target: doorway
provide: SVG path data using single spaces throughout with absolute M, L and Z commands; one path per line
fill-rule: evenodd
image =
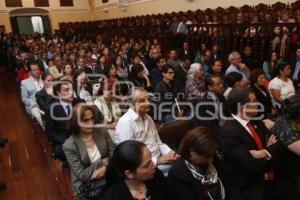
M 10 12 L 10 18 L 12 30 L 14 33 L 21 34 L 25 33 L 26 34 L 41 33 L 39 34 L 47 33 L 51 33 L 51 29 L 50 22 L 48 15 L 48 11 L 43 9 L 37 8 L 20 8 L 22 9 L 17 9 Z
M 19 34 L 24 34 L 22 33 L 29 34 L 38 33 L 43 34 L 44 32 L 44 28 L 42 18 L 41 16 L 20 16 L 16 17 L 16 18 L 18 26 Z

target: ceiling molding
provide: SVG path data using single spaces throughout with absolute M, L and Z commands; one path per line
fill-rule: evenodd
M 102 5 L 94 7 L 94 10 L 105 10 L 111 8 L 117 7 L 120 5 L 118 3 L 114 2 L 112 3 L 106 3 Z
M 154 0 L 128 0 L 126 4 L 127 5 L 123 5 L 118 2 L 106 3 L 99 6 L 94 7 L 93 10 L 102 10 L 107 11 L 109 9 L 119 7 L 129 7 L 127 6 L 143 3 L 152 1 Z
M 8 10 L 0 10 L 0 14 L 7 14 L 8 12 Z
M 84 9 L 68 8 L 60 8 L 58 9 L 50 9 L 50 12 L 55 13 L 67 13 L 82 12 L 89 12 L 92 10 L 90 9 Z

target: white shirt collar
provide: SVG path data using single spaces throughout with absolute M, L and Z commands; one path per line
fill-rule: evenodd
M 132 108 L 129 108 L 128 113 L 130 117 L 134 120 L 136 120 L 140 117 L 139 116 Z
M 70 110 L 72 108 L 72 104 L 68 102 L 66 102 L 60 99 L 60 102 L 64 109 L 66 110 L 66 107 L 69 106 L 70 106 Z
M 129 116 L 134 120 L 135 120 L 135 121 L 139 119 L 142 120 L 142 118 L 131 108 L 129 108 L 127 112 L 128 112 Z M 148 119 L 148 115 L 146 113 L 145 116 L 144 120 L 147 120 Z
M 233 115 L 232 113 L 233 118 L 237 120 L 243 127 L 247 127 L 247 125 L 249 121 L 250 120 L 245 120 L 241 118 L 236 115 Z

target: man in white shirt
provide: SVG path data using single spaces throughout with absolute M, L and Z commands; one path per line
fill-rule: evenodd
M 133 108 L 129 108 L 129 110 L 120 118 L 116 127 L 115 138 L 115 143 L 118 144 L 124 141 L 129 140 L 137 140 L 145 143 L 152 154 L 152 160 L 157 167 L 163 171 L 166 176 L 168 171 L 171 166 L 170 164 L 174 162 L 179 156 L 167 145 L 162 142 L 159 137 L 156 127 L 152 119 L 147 113 L 150 108 L 150 104 L 148 100 L 148 96 L 147 91 L 141 88 L 135 88 L 132 95 L 132 104 Z
M 41 112 L 38 105 L 36 101 L 35 94 L 42 89 L 44 85 L 40 75 L 40 69 L 38 63 L 34 62 L 32 62 L 29 67 L 30 75 L 30 77 L 26 79 L 21 82 L 21 95 L 22 101 L 25 105 L 26 112 L 36 119 L 39 124 L 42 128 L 44 128 L 43 121 L 41 116 Z

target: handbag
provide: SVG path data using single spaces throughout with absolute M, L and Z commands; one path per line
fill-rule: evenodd
M 87 181 L 82 184 L 79 189 L 84 195 L 87 199 L 91 199 L 92 200 L 96 199 L 99 200 L 99 199 L 104 192 L 106 184 L 106 182 L 105 178 L 100 178 L 102 179 L 95 179 Z

